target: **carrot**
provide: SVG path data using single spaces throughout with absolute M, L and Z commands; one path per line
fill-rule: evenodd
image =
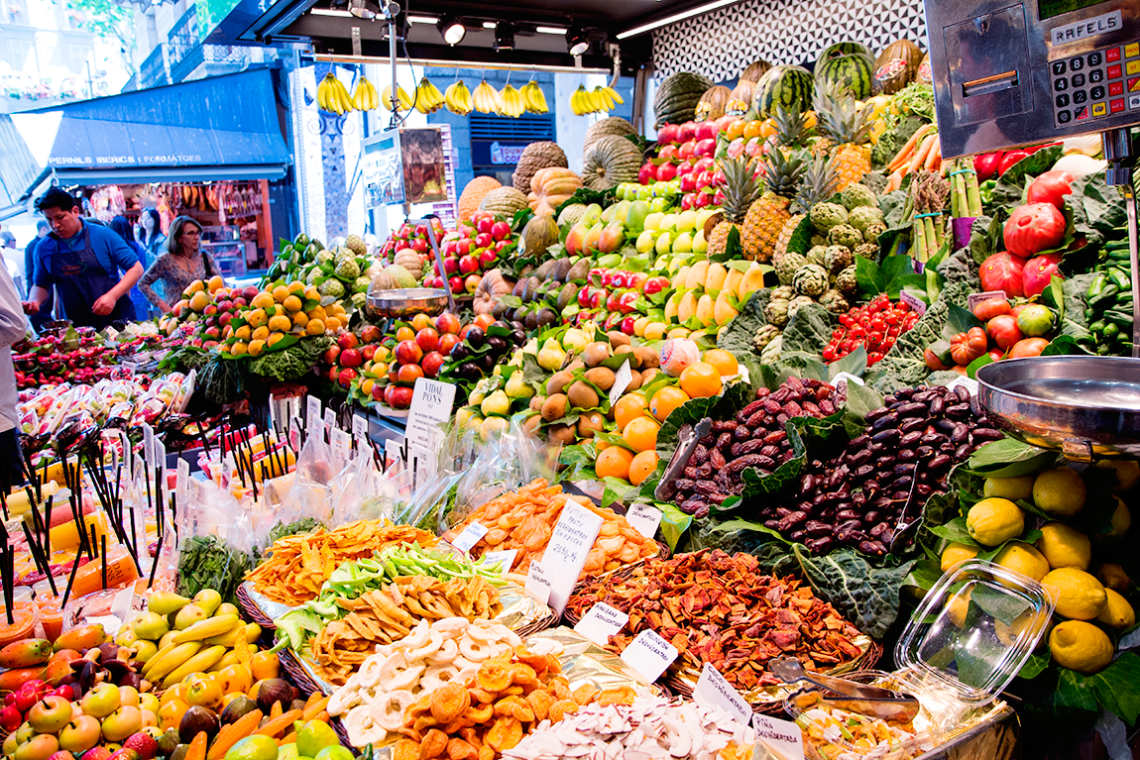
M 935 134 L 931 149 L 928 156 L 923 165 L 924 170 L 929 171 L 934 171 L 936 164 L 941 158 L 940 138 Z
M 325 710 L 329 701 L 329 697 L 321 697 L 319 692 L 314 692 L 314 696 L 319 698 L 314 701 L 311 696 L 303 711 L 303 718 L 306 722 L 311 720 L 319 713 Z
M 910 162 L 906 167 L 904 174 L 918 171 L 922 166 L 930 152 L 935 135 L 929 135 L 923 139 Z
M 892 192 L 901 188 L 902 175 L 901 171 L 894 171 L 889 176 L 886 188 L 886 192 Z
M 283 707 L 281 701 L 276 701 L 272 706 L 269 716 L 271 720 L 279 717 L 283 712 Z
M 931 129 L 931 125 L 927 124 L 918 128 L 908 141 L 904 145 L 888 165 L 888 169 L 893 170 L 904 164 L 906 157 L 910 155 L 918 143 L 926 134 Z
M 312 706 L 315 702 L 319 701 L 323 696 L 320 691 L 313 691 L 308 697 L 305 703 L 305 710 Z
M 295 731 L 292 731 L 284 736 L 280 741 L 279 739 L 281 745 L 288 744 L 296 742 L 297 735 Z
M 260 735 L 273 737 L 291 727 L 294 721 L 302 718 L 302 710 L 290 710 L 273 719 L 269 720 L 266 724 L 255 731 L 253 735 Z
M 316 715 L 313 720 L 327 723 L 332 719 L 327 711 L 322 711 Z
M 250 734 L 258 725 L 264 715 L 260 710 L 256 709 L 244 715 L 232 723 L 222 728 L 219 732 L 207 755 L 205 760 L 220 760 L 233 745 Z
M 208 739 L 206 732 L 199 732 L 191 742 L 185 756 L 185 760 L 206 760 L 206 754 Z

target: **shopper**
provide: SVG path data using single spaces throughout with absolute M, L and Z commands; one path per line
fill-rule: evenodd
M 36 207 L 47 218 L 53 230 L 35 249 L 33 287 L 30 297 L 34 310 L 42 310 L 52 287 L 56 288 L 65 316 L 77 326 L 89 326 L 99 330 L 113 323 L 134 320 L 134 309 L 128 293 L 142 275 L 144 269 L 137 256 L 121 237 L 108 228 L 81 218 L 79 206 L 71 195 L 59 188 L 51 188 L 37 202 Z
M 34 269 L 34 253 L 37 246 L 42 239 L 46 237 L 50 230 L 50 226 L 46 220 L 41 219 L 36 222 L 36 235 L 27 245 L 24 250 L 24 271 L 23 275 L 25 287 L 25 294 L 29 297 L 34 283 L 33 279 Z M 42 329 L 43 324 L 52 318 L 51 314 L 54 301 L 54 293 L 49 290 L 47 299 L 39 313 L 31 316 L 30 321 L 33 328 L 38 332 Z
M 133 226 L 125 216 L 120 215 L 113 218 L 110 225 L 111 229 L 120 235 L 134 251 L 145 270 L 149 265 L 150 260 L 144 248 L 135 239 Z M 135 319 L 144 320 L 149 318 L 150 306 L 137 285 L 130 289 L 130 297 L 135 310 Z
M 2 255 L 5 266 L 9 275 L 16 283 L 22 282 L 20 271 L 20 267 L 21 263 L 18 254 L 18 250 L 15 235 L 10 231 L 4 230 L 0 232 L 0 255 Z M 17 290 L 20 291 L 21 286 L 17 284 Z
M 154 207 L 149 207 L 142 210 L 139 223 L 141 228 L 140 241 L 147 253 L 148 261 L 154 261 L 165 251 L 166 236 L 161 232 L 161 218 L 159 212 Z
M 27 324 L 22 303 L 12 278 L 0 268 L 0 488 L 10 494 L 12 484 L 24 483 L 20 464 L 22 457 L 17 428 L 19 419 L 17 411 L 17 389 L 11 352 L 11 346 L 25 337 Z
M 172 307 L 170 302 L 177 302 L 190 284 L 196 280 L 206 281 L 221 274 L 214 257 L 200 250 L 202 227 L 189 216 L 179 216 L 171 224 L 167 241 L 168 251 L 158 257 L 144 275 L 140 283 L 140 289 L 149 301 L 164 313 L 170 313 Z M 162 282 L 163 292 L 162 297 L 149 286 L 156 282 Z

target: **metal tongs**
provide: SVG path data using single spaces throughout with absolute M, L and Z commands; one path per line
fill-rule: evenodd
M 819 696 L 820 701 L 831 706 L 869 716 L 895 721 L 903 722 L 912 720 L 919 712 L 920 704 L 916 698 L 910 695 L 875 686 L 861 684 L 843 679 L 815 673 L 807 674 L 798 659 L 782 656 L 770 661 L 768 671 L 788 684 L 800 681 L 807 681 L 839 696 L 833 697 Z

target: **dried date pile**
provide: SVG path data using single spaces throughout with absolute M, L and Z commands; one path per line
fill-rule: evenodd
M 867 414 L 864 433 L 850 441 L 841 454 L 828 461 L 810 460 L 796 487 L 793 503 L 762 504 L 758 515 L 765 526 L 805 545 L 812 553 L 821 554 L 846 545 L 872 556 L 886 555 L 900 516 L 914 485 L 914 497 L 921 506 L 935 491 L 947 491 L 946 477 L 954 464 L 965 461 L 981 444 L 1001 439 L 1003 435 L 978 408 L 965 389 L 937 386 L 901 390 L 884 398 L 884 406 Z
M 711 432 L 700 440 L 689 462 L 675 483 L 677 493 L 676 502 L 682 511 L 700 518 L 707 516 L 712 505 L 720 505 L 731 496 L 741 494 L 744 486 L 742 475 L 746 469 L 753 468 L 762 476 L 768 475 L 794 455 L 785 427 L 789 420 L 799 417 L 822 418 L 834 413 L 838 402 L 833 386 L 814 380 L 789 377 L 776 391 L 761 387 L 757 393 L 757 399 L 736 413 L 733 419 L 713 421 Z

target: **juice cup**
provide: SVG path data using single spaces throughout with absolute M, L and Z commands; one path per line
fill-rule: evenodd
M 8 624 L 6 607 L 0 606 L 0 646 L 5 646 L 10 643 L 30 637 L 34 631 L 38 617 L 36 606 L 30 600 L 15 603 L 13 607 L 13 623 Z
M 44 637 L 48 640 L 54 642 L 62 632 L 63 624 L 63 612 L 58 598 L 50 595 L 46 597 L 36 597 L 39 619 L 44 631 Z
M 107 587 L 113 587 L 134 580 L 139 577 L 133 561 L 125 547 L 117 546 L 107 551 Z M 104 588 L 102 577 L 102 562 L 101 558 L 89 562 L 78 569 L 72 587 L 71 598 L 77 598 Z

